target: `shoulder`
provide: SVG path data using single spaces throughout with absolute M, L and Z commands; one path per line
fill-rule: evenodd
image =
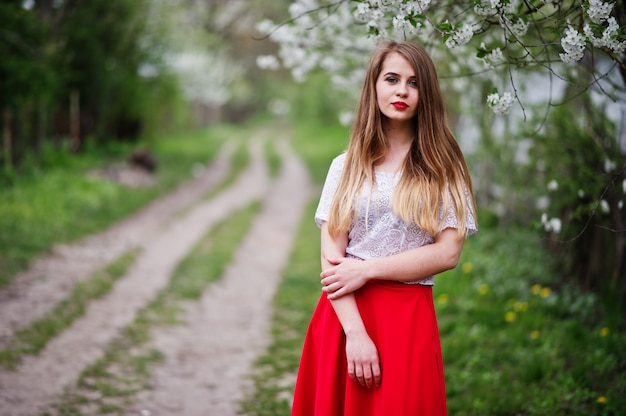
M 343 152 L 335 157 L 332 161 L 331 166 L 340 167 L 342 168 L 345 163 L 346 159 L 346 152 Z
M 331 173 L 335 175 L 339 175 L 342 171 L 345 164 L 346 158 L 346 153 L 344 152 L 335 157 L 332 161 L 329 168 L 329 174 Z

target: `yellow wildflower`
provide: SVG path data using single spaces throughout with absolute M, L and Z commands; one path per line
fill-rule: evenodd
M 486 284 L 482 284 L 478 287 L 478 291 L 480 295 L 486 295 L 489 291 L 489 286 Z
M 597 403 L 604 404 L 607 402 L 607 398 L 604 396 L 599 396 L 597 400 Z
M 473 264 L 469 262 L 465 262 L 462 266 L 462 272 L 465 274 L 469 274 L 472 272 L 473 268 Z
M 449 297 L 447 294 L 440 294 L 437 298 L 437 302 L 440 304 L 444 305 L 448 303 Z
M 609 328 L 605 327 L 603 327 L 600 331 L 600 336 L 604 337 L 608 335 L 609 333 Z
M 515 302 L 514 307 L 515 311 L 519 312 L 523 312 L 527 310 L 528 308 L 528 302 Z
M 540 292 L 542 288 L 541 287 L 539 284 L 536 284 L 532 286 L 531 289 L 533 295 L 538 295 Z
M 531 339 L 535 340 L 539 338 L 540 334 L 541 333 L 537 330 L 533 330 L 535 331 L 532 331 L 530 337 L 531 335 Z
M 505 321 L 507 322 L 511 322 L 515 321 L 516 317 L 516 313 L 512 311 L 510 311 L 505 314 Z
M 551 291 L 549 287 L 545 287 L 541 289 L 540 293 L 541 297 L 546 298 L 549 296 Z

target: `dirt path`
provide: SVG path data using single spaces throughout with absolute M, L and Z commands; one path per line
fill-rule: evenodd
M 173 415 L 234 415 L 253 359 L 266 344 L 271 299 L 290 250 L 293 237 L 305 203 L 312 195 L 305 169 L 283 140 L 279 141 L 284 168 L 276 181 L 269 180 L 262 152 L 264 141 L 259 137 L 251 140 L 251 165 L 238 181 L 209 201 L 199 201 L 181 218 L 172 218 L 172 214 L 189 205 L 216 183 L 215 177 L 222 177 L 231 148 L 225 150 L 212 169 L 187 195 L 185 203 L 178 197 L 171 196 L 164 198 L 160 209 L 147 209 L 123 223 L 130 225 L 145 224 L 146 234 L 139 228 L 132 235 L 148 235 L 138 241 L 128 242 L 115 254 L 93 242 L 109 241 L 103 237 L 83 240 L 77 247 L 69 247 L 69 251 L 107 253 L 98 257 L 102 266 L 134 246 L 142 247 L 143 251 L 129 271 L 105 298 L 92 302 L 85 315 L 49 343 L 39 356 L 26 358 L 16 372 L 0 371 L 0 410 L 6 415 L 37 415 L 53 404 L 64 387 L 74 382 L 82 370 L 101 356 L 103 350 L 122 328 L 133 320 L 137 311 L 144 306 L 165 286 L 174 267 L 213 224 L 256 199 L 264 200 L 263 208 L 224 276 L 207 290 L 200 302 L 187 305 L 186 325 L 154 332 L 154 346 L 166 355 L 166 362 L 156 369 L 155 389 L 140 394 L 138 406 L 128 411 L 132 414 Z M 13 311 L 28 309 L 22 303 L 32 301 L 31 289 L 51 286 L 46 279 L 24 278 L 6 291 Z M 63 260 L 53 257 L 47 260 L 55 265 L 53 277 L 64 275 Z M 14 319 L 0 322 L 11 331 L 29 322 Z M 114 241 L 122 238 L 112 230 L 125 228 L 118 226 L 103 234 Z M 62 299 L 70 289 L 56 287 L 55 298 Z M 42 316 L 55 302 L 50 303 L 34 316 Z M 35 265 L 36 270 L 45 269 L 46 260 Z M 77 265 L 67 261 L 67 273 Z
M 230 158 L 234 150 L 234 144 L 226 145 L 212 165 L 207 168 L 201 176 L 182 185 L 174 191 L 154 202 L 142 210 L 105 231 L 85 238 L 74 244 L 58 245 L 53 248 L 53 253 L 35 261 L 28 270 L 15 277 L 11 285 L 0 290 L 0 347 L 6 346 L 14 332 L 29 325 L 35 320 L 47 314 L 56 304 L 67 296 L 76 282 L 89 277 L 95 272 L 133 248 L 145 246 L 163 231 L 166 224 L 181 210 L 189 206 L 202 195 L 225 178 L 230 170 Z

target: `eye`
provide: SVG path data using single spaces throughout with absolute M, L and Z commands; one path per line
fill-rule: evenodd
M 390 76 L 386 78 L 385 77 L 385 81 L 391 83 L 397 83 L 398 81 L 399 80 L 395 77 Z
M 407 83 L 411 86 L 417 88 L 417 82 L 414 78 L 413 80 L 411 80 Z

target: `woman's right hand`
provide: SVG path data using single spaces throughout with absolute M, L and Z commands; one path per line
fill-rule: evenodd
M 381 370 L 377 348 L 367 333 L 362 331 L 355 333 L 346 335 L 346 351 L 349 377 L 363 386 L 369 388 L 380 386 L 381 380 Z

